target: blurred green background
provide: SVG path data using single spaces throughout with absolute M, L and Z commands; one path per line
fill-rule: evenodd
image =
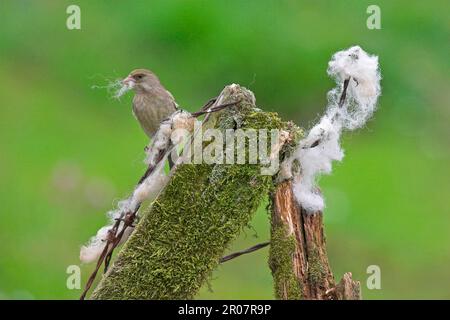
M 320 179 L 327 205 L 324 215 L 331 265 L 338 279 L 348 270 L 361 281 L 364 299 L 450 298 L 450 176 L 449 39 L 448 1 L 81 1 L 0 1 L 0 299 L 74 299 L 81 291 L 66 289 L 66 266 L 78 263 L 79 248 L 106 222 L 104 214 L 120 199 L 126 197 L 143 170 L 143 147 L 148 142 L 131 114 L 131 94 L 118 102 L 104 89 L 93 88 L 125 75 L 134 68 L 145 67 L 155 71 L 183 108 L 194 111 L 229 83 L 238 83 L 254 91 L 260 108 L 273 111 L 307 128 L 324 110 L 327 92 L 335 85 L 326 75 L 327 63 L 334 52 L 356 44 L 380 57 L 383 92 L 376 115 L 365 129 L 345 135 L 343 143 L 346 153 L 344 161 L 335 165 L 333 175 Z M 210 282 L 211 291 L 205 286 L 198 298 L 273 298 L 272 281 L 267 262 L 268 250 L 264 250 L 221 265 Z M 252 222 L 253 228 L 243 233 L 233 246 L 234 251 L 268 239 L 268 218 L 263 205 Z M 66 8 L 70 3 L 81 6 L 81 30 L 66 30 Z M 382 30 L 369 30 L 366 26 L 368 4 L 377 4 L 381 7 Z M 366 284 L 368 265 L 381 266 L 382 290 L 368 290 Z M 84 265 L 82 269 L 84 283 L 94 265 Z

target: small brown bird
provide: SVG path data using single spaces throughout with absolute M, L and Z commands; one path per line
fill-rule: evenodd
M 148 70 L 144 69 L 135 69 L 121 82 L 125 85 L 134 90 L 135 94 L 133 101 L 133 113 L 139 122 L 142 128 L 148 137 L 152 138 L 158 129 L 161 121 L 171 115 L 178 107 L 172 94 L 164 88 L 155 74 Z

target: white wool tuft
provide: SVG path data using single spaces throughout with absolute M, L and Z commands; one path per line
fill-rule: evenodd
M 88 244 L 80 249 L 80 260 L 84 263 L 89 263 L 98 259 L 104 249 L 107 239 L 108 231 L 112 228 L 116 221 L 116 219 L 123 218 L 127 212 L 134 212 L 143 201 L 155 199 L 159 193 L 165 186 L 167 184 L 168 178 L 164 173 L 163 160 L 156 168 L 154 172 L 150 175 L 140 184 L 136 187 L 131 197 L 125 200 L 119 201 L 117 209 L 109 212 L 110 224 L 101 228 L 94 237 L 92 237 Z M 128 227 L 125 231 L 119 244 L 121 244 L 126 241 L 131 234 L 134 228 Z M 124 228 L 123 221 L 119 225 L 118 232 Z
M 104 249 L 105 243 L 101 244 L 103 245 L 97 245 L 89 244 L 86 246 L 82 246 L 80 250 L 80 261 L 83 263 L 91 263 L 95 261 L 99 258 L 101 254 Z
M 343 129 L 353 130 L 363 126 L 372 115 L 376 107 L 376 103 L 380 92 L 380 76 L 377 57 L 369 55 L 358 46 L 354 46 L 349 49 L 335 53 L 329 63 L 328 74 L 336 80 L 337 87 L 328 93 L 328 105 L 325 114 L 300 143 L 298 148 L 291 159 L 287 159 L 290 164 L 295 160 L 299 161 L 301 169 L 299 174 L 294 177 L 293 191 L 299 204 L 309 212 L 322 211 L 325 205 L 320 191 L 316 184 L 316 178 L 322 174 L 330 174 L 332 170 L 332 161 L 342 161 L 344 154 L 339 143 L 340 137 Z M 339 103 L 345 79 L 349 79 L 346 101 L 340 108 Z
M 89 242 L 86 246 L 82 246 L 80 252 L 80 258 L 81 262 L 85 263 L 89 263 L 97 260 L 100 255 L 104 249 L 106 243 L 108 232 L 112 226 L 105 226 L 98 230 L 96 236 L 92 237 Z
M 188 112 L 181 110 L 178 112 L 174 113 L 172 118 L 173 128 L 174 130 L 179 129 L 184 129 L 190 132 L 192 132 L 194 129 L 195 118 Z
M 329 92 L 329 103 L 327 113 L 330 114 L 337 113 L 341 119 L 339 122 L 345 128 L 351 130 L 364 126 L 366 122 L 372 115 L 375 110 L 377 100 L 381 92 L 380 82 L 381 78 L 378 66 L 378 57 L 369 55 L 357 45 L 346 50 L 338 52 L 334 55 L 329 63 L 328 74 L 335 79 L 339 87 Z M 342 89 L 343 82 L 347 79 L 350 79 L 347 92 L 346 106 L 340 109 L 338 107 L 338 103 Z
M 139 204 L 148 199 L 155 199 L 156 197 L 166 184 L 169 178 L 164 172 L 164 166 L 159 165 L 153 174 L 146 178 L 141 184 L 137 186 L 133 193 L 131 203 L 132 208 L 136 208 Z
M 170 138 L 173 144 L 176 145 L 181 144 L 188 136 L 190 134 L 194 131 L 194 124 L 196 120 L 191 114 L 185 111 L 181 111 L 176 113 L 175 113 L 172 119 L 172 132 Z

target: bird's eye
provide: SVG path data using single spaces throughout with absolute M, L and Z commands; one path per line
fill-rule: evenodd
M 138 80 L 141 80 L 143 77 L 143 75 L 137 75 L 134 77 Z

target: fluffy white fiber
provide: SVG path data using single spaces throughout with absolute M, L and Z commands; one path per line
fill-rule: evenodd
M 131 81 L 126 83 L 123 83 L 122 80 L 118 80 L 112 84 L 111 87 L 115 89 L 114 97 L 115 99 L 119 99 L 126 93 L 132 89 L 133 89 L 135 83 Z
M 135 84 L 133 82 L 123 83 L 122 79 L 118 79 L 112 80 L 104 78 L 107 82 L 107 84 L 105 85 L 94 85 L 93 84 L 92 89 L 106 89 L 111 97 L 115 99 L 119 99 L 125 94 L 129 91 L 132 90 Z
M 341 161 L 344 155 L 339 143 L 341 134 L 344 129 L 351 130 L 364 126 L 366 122 L 373 114 L 380 91 L 380 75 L 378 65 L 378 57 L 369 55 L 357 45 L 346 50 L 338 52 L 334 55 L 329 63 L 328 74 L 336 80 L 337 87 L 329 92 L 327 110 L 320 120 L 300 143 L 293 157 L 288 161 L 299 160 L 301 169 L 299 174 L 294 179 L 293 190 L 299 204 L 309 212 L 323 211 L 324 205 L 324 200 L 319 189 L 316 184 L 317 177 L 322 174 L 331 174 L 333 160 Z M 346 99 L 343 105 L 339 107 L 339 102 L 344 86 L 344 82 L 349 79 Z
M 180 144 L 185 141 L 188 135 L 192 134 L 194 130 L 194 126 L 196 119 L 188 112 L 180 110 L 173 114 L 172 119 L 172 129 L 171 140 L 174 145 Z
M 168 181 L 168 177 L 164 174 L 162 165 L 160 165 L 154 173 L 148 177 L 140 184 L 136 187 L 131 197 L 125 200 L 119 202 L 117 209 L 109 212 L 110 224 L 101 228 L 94 237 L 92 237 L 87 245 L 82 247 L 80 253 L 80 260 L 85 263 L 89 263 L 98 259 L 106 244 L 108 232 L 115 223 L 116 219 L 123 218 L 127 212 L 132 212 L 137 209 L 140 204 L 144 201 L 154 199 L 162 189 Z M 120 243 L 120 244 L 127 240 L 133 229 L 132 227 L 128 227 L 125 231 Z M 121 222 L 118 229 L 118 233 L 124 227 L 123 222 Z
M 158 130 L 152 140 L 152 142 L 147 149 L 147 153 L 146 164 L 151 165 L 156 165 L 160 151 L 165 150 L 171 145 L 174 150 L 174 147 L 184 142 L 188 135 L 192 133 L 194 129 L 194 124 L 195 120 L 189 112 L 182 110 L 177 110 L 167 119 L 162 122 Z
M 111 226 L 105 226 L 98 230 L 96 236 L 92 237 L 89 242 L 86 246 L 82 246 L 80 252 L 80 260 L 84 263 L 89 263 L 97 260 L 104 248 L 106 243 L 108 232 Z

